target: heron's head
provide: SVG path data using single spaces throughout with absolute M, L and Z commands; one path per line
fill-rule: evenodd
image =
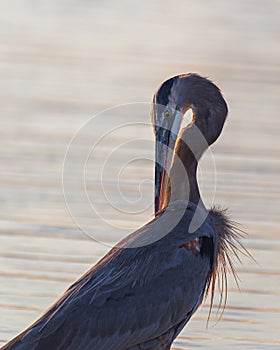
M 192 108 L 193 116 L 192 120 L 188 126 L 181 131 L 180 137 L 187 144 L 196 137 L 198 130 L 203 139 L 201 143 L 196 141 L 195 147 L 197 152 L 193 156 L 199 158 L 209 145 L 213 143 L 221 133 L 227 114 L 227 106 L 218 87 L 209 80 L 198 75 L 190 73 L 176 76 L 169 79 L 162 83 L 154 95 L 153 101 L 152 118 L 153 125 L 156 138 L 155 175 L 155 214 L 164 207 L 165 192 L 168 186 L 168 174 L 171 168 L 175 145 L 185 115 L 188 110 Z

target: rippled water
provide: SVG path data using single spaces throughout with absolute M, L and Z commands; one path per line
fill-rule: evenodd
M 86 170 L 89 197 L 99 215 L 79 195 L 81 188 L 76 175 L 81 156 L 78 149 L 70 161 L 66 179 L 74 202 L 79 198 L 75 219 L 88 234 L 107 244 L 97 243 L 78 229 L 66 208 L 61 181 L 64 155 L 72 136 L 92 115 L 114 105 L 136 102 L 149 102 L 156 86 L 168 76 L 183 72 L 195 71 L 212 78 L 222 89 L 230 107 L 229 119 L 220 139 L 212 149 L 215 164 L 209 154 L 201 161 L 200 180 L 204 199 L 209 206 L 213 201 L 229 208 L 233 218 L 241 224 L 247 235 L 243 242 L 257 261 L 243 257 L 243 266 L 238 266 L 240 289 L 230 280 L 228 305 L 221 321 L 215 325 L 215 315 L 206 330 L 208 311 L 207 304 L 198 311 L 176 342 L 175 347 L 179 349 L 197 348 L 218 349 L 279 349 L 280 280 L 278 219 L 280 214 L 279 187 L 279 140 L 280 124 L 278 116 L 279 100 L 279 5 L 277 1 L 220 2 L 166 1 L 143 2 L 111 1 L 25 1 L 1 4 L 0 121 L 1 172 L 0 253 L 0 343 L 4 343 L 30 324 L 64 291 L 67 286 L 100 258 L 119 237 L 148 221 L 152 216 L 153 144 L 147 104 L 135 104 L 129 107 L 119 107 L 112 113 L 106 112 L 100 120 L 87 129 L 79 146 L 82 152 L 88 141 L 97 142 L 112 123 L 132 121 L 131 128 L 123 127 L 111 132 L 90 155 Z M 103 171 L 102 187 L 99 179 Z

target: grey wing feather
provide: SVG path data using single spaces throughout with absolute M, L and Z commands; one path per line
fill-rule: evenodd
M 149 245 L 136 248 L 123 249 L 127 243 L 135 242 L 138 238 L 146 234 L 153 235 L 154 220 L 124 240 L 119 248 L 114 248 L 95 266 L 70 287 L 60 299 L 36 322 L 7 347 L 2 349 L 19 350 L 45 350 L 49 349 L 66 350 L 89 350 L 96 349 L 101 350 L 130 349 L 140 344 L 157 338 L 169 331 L 185 318 L 188 313 L 192 314 L 205 287 L 205 283 L 209 269 L 209 260 L 205 257 L 197 256 L 192 253 L 180 248 L 180 243 L 186 242 L 186 224 L 191 220 L 186 214 L 180 225 L 176 227 L 167 235 L 158 241 Z M 195 233 L 205 235 L 205 229 L 200 233 Z

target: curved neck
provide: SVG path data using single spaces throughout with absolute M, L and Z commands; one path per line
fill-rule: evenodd
M 204 206 L 201 200 L 197 178 L 197 173 L 198 159 L 191 150 L 192 146 L 187 144 L 181 137 L 176 144 L 175 154 L 172 165 L 170 171 L 169 175 L 169 179 L 167 189 L 163 197 L 162 208 L 166 206 L 170 202 L 174 201 L 179 200 L 189 201 L 197 205 Z
M 195 160 L 188 168 L 182 167 L 180 158 L 177 156 L 174 160 L 173 165 L 170 171 L 170 182 L 168 187 L 169 195 L 169 202 L 172 202 L 176 200 L 180 200 L 189 201 L 197 205 L 201 198 L 196 174 L 197 170 L 197 166 L 198 164 Z
M 172 165 L 170 170 L 169 181 L 166 192 L 163 196 L 163 202 L 161 207 L 163 208 L 170 202 L 177 200 L 183 200 L 192 202 L 203 209 L 205 207 L 201 198 L 197 178 L 197 168 L 200 158 L 210 145 L 217 139 L 221 132 L 226 116 L 225 109 L 223 113 L 219 113 L 219 106 L 216 106 L 210 110 L 204 110 L 201 108 L 193 106 L 192 108 L 194 113 L 193 120 L 187 127 L 182 129 L 178 137 L 175 147 L 175 151 Z M 189 109 L 189 105 L 184 108 Z
M 198 162 L 202 155 L 210 145 L 216 141 L 222 130 L 227 114 L 227 105 L 221 94 L 220 89 L 209 80 L 194 74 L 186 74 L 178 76 L 172 80 L 171 89 L 168 85 L 168 105 L 174 109 L 179 111 L 183 116 L 190 107 L 193 112 L 193 117 L 192 121 L 186 128 L 182 129 L 176 142 L 173 163 L 169 175 L 169 181 L 164 180 L 162 188 L 161 199 L 159 209 L 163 209 L 170 201 L 181 200 L 191 201 L 197 205 L 204 206 L 201 200 L 196 175 Z

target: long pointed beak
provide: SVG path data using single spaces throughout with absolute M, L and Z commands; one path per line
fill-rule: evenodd
M 174 111 L 172 115 L 164 116 L 164 112 L 168 106 L 159 105 L 155 103 L 153 106 L 152 117 L 153 124 L 155 132 L 156 143 L 155 150 L 155 200 L 154 204 L 155 208 L 155 214 L 162 209 L 168 204 L 168 193 L 169 173 L 172 163 L 175 145 L 182 122 L 184 113 L 169 106 L 169 110 Z
M 164 128 L 159 128 L 156 133 L 155 167 L 155 214 L 160 210 L 167 204 L 169 204 L 165 202 L 165 197 L 167 194 L 169 175 L 169 173 L 173 157 L 173 152 L 177 135 L 174 135 L 171 131 Z

